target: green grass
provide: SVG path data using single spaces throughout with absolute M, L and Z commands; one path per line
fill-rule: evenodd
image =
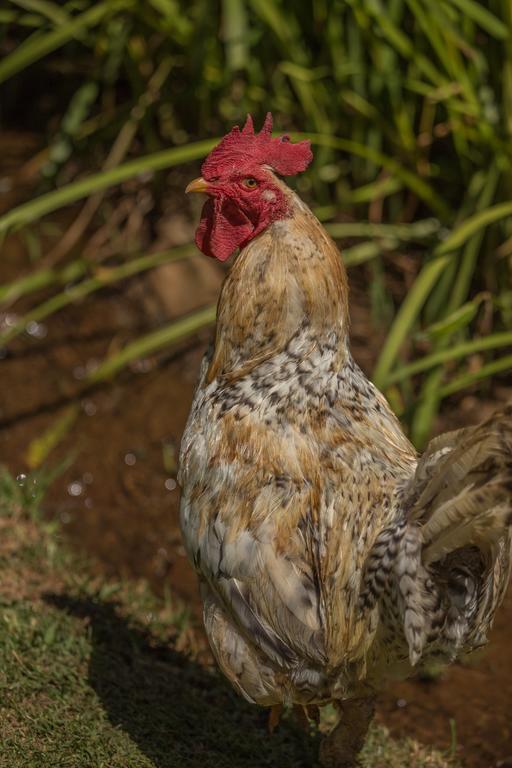
M 58 525 L 43 522 L 33 493 L 34 484 L 30 476 L 21 487 L 3 470 L 0 476 L 0 766 L 8 768 L 210 768 L 260 768 L 282 766 L 317 768 L 318 734 L 306 734 L 287 718 L 271 738 L 266 731 L 266 712 L 243 702 L 218 675 L 209 662 L 202 637 L 184 608 L 175 601 L 157 599 L 142 582 L 113 583 L 91 575 L 87 562 L 78 562 L 60 540 Z M 410 740 L 399 743 L 390 739 L 383 728 L 373 727 L 362 762 L 367 768 L 446 767 L 452 764 L 441 755 Z

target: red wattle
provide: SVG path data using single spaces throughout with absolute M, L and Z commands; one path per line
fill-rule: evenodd
M 195 236 L 195 241 L 199 249 L 206 255 L 216 258 L 221 261 L 228 259 L 236 249 L 249 239 L 254 232 L 255 226 L 250 220 L 229 198 L 221 196 L 214 198 L 210 198 L 203 206 L 200 223 Z

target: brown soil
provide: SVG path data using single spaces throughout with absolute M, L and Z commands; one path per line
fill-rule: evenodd
M 185 557 L 178 529 L 178 491 L 175 484 L 177 450 L 194 388 L 199 362 L 208 337 L 206 333 L 189 348 L 140 363 L 118 379 L 117 383 L 79 396 L 80 413 L 70 433 L 51 455 L 52 464 L 64 459 L 70 463 L 52 486 L 45 505 L 48 516 L 60 519 L 70 541 L 79 549 L 93 555 L 100 570 L 110 575 L 146 577 L 158 592 L 168 587 L 187 601 L 199 616 L 196 580 Z M 85 371 L 112 348 L 146 328 L 162 311 L 161 295 L 147 304 L 151 283 L 138 278 L 120 291 L 106 292 L 54 316 L 45 327 L 45 339 L 36 340 L 27 336 L 13 346 L 13 352 L 2 361 L 2 393 L 0 403 L 0 460 L 16 474 L 26 472 L 26 447 L 56 420 L 80 392 Z M 473 668 L 457 666 L 435 681 L 413 681 L 397 684 L 382 697 L 378 716 L 395 734 L 408 735 L 442 748 L 448 748 L 455 734 L 459 752 L 470 768 L 512 765 L 512 655 L 512 595 L 511 591 L 499 615 L 489 649 Z M 366 286 L 354 281 L 351 300 L 353 351 L 363 369 L 370 371 L 382 340 L 370 322 Z M 470 396 L 460 402 L 456 412 L 444 414 L 438 428 L 449 428 L 477 421 L 496 407 L 496 392 L 489 401 Z M 8 241 L 8 256 L 0 283 L 12 276 L 13 264 L 23 257 L 18 240 Z M 184 291 L 193 289 L 194 272 L 185 276 Z M 176 292 L 176 273 L 169 275 Z M 196 305 L 205 297 L 195 293 Z

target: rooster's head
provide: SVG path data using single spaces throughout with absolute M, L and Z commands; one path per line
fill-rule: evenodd
M 272 115 L 268 113 L 261 131 L 256 134 L 250 115 L 241 131 L 236 125 L 212 151 L 202 165 L 202 177 L 195 180 L 188 185 L 186 192 L 205 192 L 210 198 L 203 207 L 201 221 L 196 233 L 196 244 L 205 254 L 224 261 L 238 248 L 243 247 L 273 222 L 287 216 L 288 208 L 286 197 L 275 175 L 290 176 L 305 170 L 313 158 L 309 141 L 292 143 L 286 135 L 276 138 L 272 138 Z

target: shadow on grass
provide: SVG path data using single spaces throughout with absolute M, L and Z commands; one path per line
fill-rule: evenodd
M 317 764 L 318 741 L 285 722 L 271 737 L 265 728 L 269 711 L 250 705 L 234 693 L 225 682 L 171 647 L 157 643 L 153 637 L 118 614 L 112 604 L 53 594 L 46 597 L 48 602 L 71 615 L 90 620 L 92 651 L 89 664 L 89 682 L 101 701 L 111 723 L 126 732 L 144 754 L 153 761 L 156 768 L 265 768 L 270 766 L 280 768 L 314 768 Z

